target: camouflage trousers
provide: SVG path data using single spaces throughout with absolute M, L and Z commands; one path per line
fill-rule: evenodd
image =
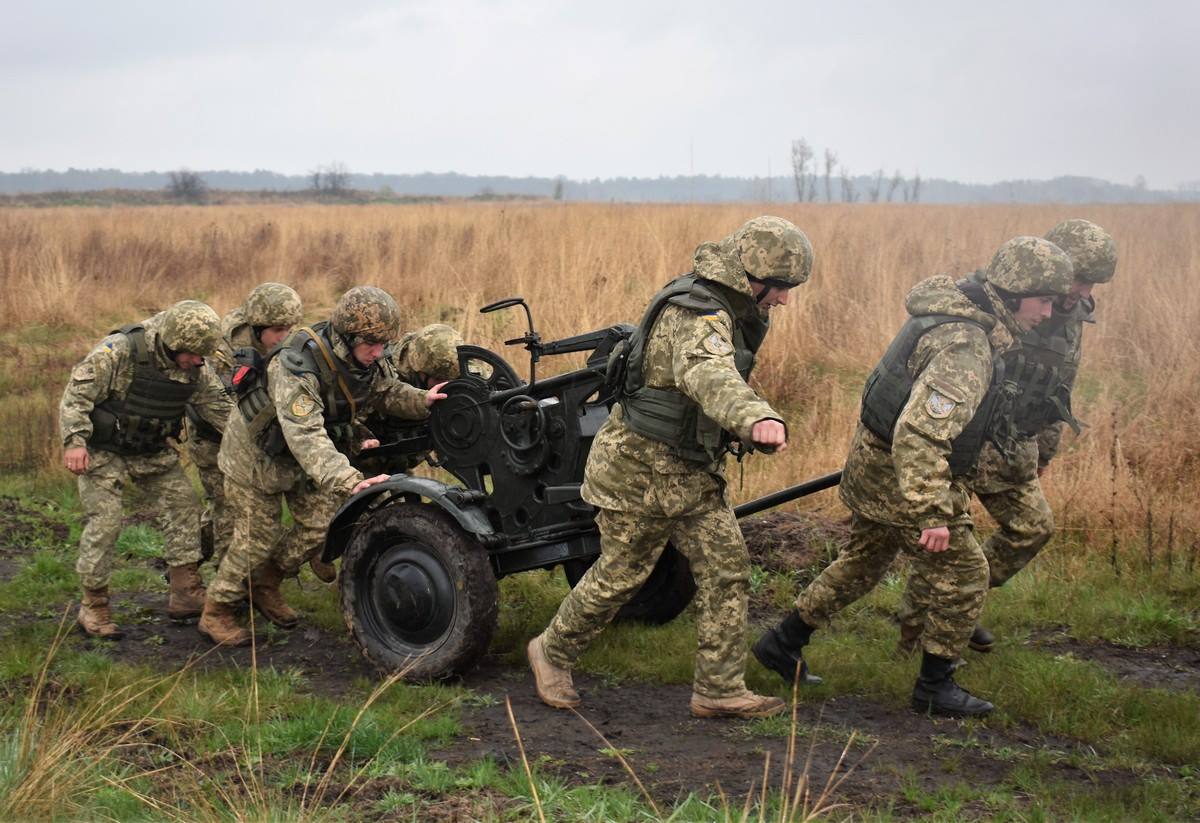
M 212 554 L 210 558 L 214 568 L 218 567 L 227 551 L 232 535 L 232 521 L 225 503 L 224 478 L 218 467 L 219 442 L 197 437 L 192 435 L 186 443 L 188 457 L 195 467 L 208 500 L 201 518 L 202 535 L 208 530 L 212 540 Z
M 201 505 L 190 482 L 182 470 L 178 454 L 170 449 L 154 455 L 124 456 L 107 451 L 89 449 L 89 467 L 77 480 L 84 521 L 76 566 L 83 588 L 104 588 L 110 583 L 114 549 L 123 523 L 123 494 L 126 484 L 132 482 L 156 504 L 158 523 L 164 539 L 163 557 L 169 567 L 199 562 L 200 554 L 199 538 Z
M 694 667 L 694 692 L 714 699 L 740 693 L 744 688 L 748 596 L 749 558 L 743 538 L 731 509 L 723 506 L 702 513 L 672 518 L 600 509 L 597 520 L 601 535 L 601 555 L 559 607 L 558 611 L 542 636 L 547 657 L 556 665 L 569 669 L 647 579 L 668 540 L 688 558 L 697 586 L 697 651 Z
M 919 530 L 880 523 L 852 513 L 850 541 L 830 566 L 799 595 L 795 605 L 802 619 L 814 627 L 826 627 L 834 615 L 875 587 L 900 551 L 908 554 L 910 572 L 908 593 L 918 605 L 924 650 L 940 657 L 956 659 L 965 648 L 981 609 L 988 586 L 987 561 L 970 525 L 950 525 L 950 547 L 941 553 L 926 552 L 918 544 Z
M 267 493 L 225 477 L 225 498 L 232 524 L 232 537 L 229 548 L 208 588 L 209 596 L 218 603 L 233 605 L 245 599 L 244 582 L 253 570 L 269 558 L 288 576 L 294 576 L 307 561 L 322 549 L 327 527 L 342 500 L 340 496 L 304 483 L 282 494 Z M 281 524 L 281 501 L 285 501 L 295 524 L 285 530 Z

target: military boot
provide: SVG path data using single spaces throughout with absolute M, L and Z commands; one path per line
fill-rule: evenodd
M 973 630 L 968 642 L 968 646 L 973 650 L 983 653 L 988 653 L 992 651 L 995 641 L 993 633 L 980 625 L 976 625 Z
M 745 689 L 741 694 L 720 698 L 711 698 L 694 692 L 690 704 L 691 715 L 700 718 L 718 718 L 725 717 L 746 719 L 773 716 L 783 711 L 787 704 L 778 697 L 760 695 Z
M 309 561 L 309 565 L 310 569 L 317 578 L 325 583 L 331 583 L 337 579 L 337 568 L 331 563 L 327 563 L 318 555 L 314 555 Z
M 905 657 L 912 655 L 921 648 L 920 640 L 923 633 L 923 626 L 914 626 L 902 623 L 900 624 L 900 638 L 897 644 L 896 650 L 899 655 Z
M 776 627 L 765 632 L 754 645 L 752 649 L 754 655 L 764 667 L 779 674 L 789 685 L 795 681 L 802 685 L 817 685 L 823 682 L 820 677 L 810 673 L 802 655 L 802 649 L 808 642 L 815 629 L 804 622 L 797 612 L 793 611 Z
M 204 607 L 206 592 L 201 580 L 196 562 L 168 568 L 168 574 L 170 586 L 167 609 L 168 617 L 172 620 L 181 621 L 199 617 Z
M 250 644 L 252 635 L 237 623 L 234 607 L 205 598 L 202 613 L 197 624 L 198 631 L 208 637 L 217 645 L 242 646 Z
M 84 631 L 90 636 L 110 640 L 120 640 L 123 636 L 123 632 L 112 619 L 107 586 L 93 589 L 84 588 L 81 604 L 78 614 L 77 621 Z
M 534 678 L 536 691 L 543 702 L 552 707 L 562 709 L 578 707 L 581 703 L 581 698 L 574 688 L 571 672 L 552 663 L 545 654 L 543 640 L 540 634 L 528 643 L 527 655 Z
M 992 703 L 973 696 L 953 680 L 954 665 L 953 660 L 924 652 L 921 671 L 913 690 L 912 701 L 913 708 L 919 712 L 953 717 L 974 716 L 985 716 L 995 708 Z
M 254 608 L 273 624 L 286 629 L 294 628 L 299 623 L 299 614 L 286 603 L 280 590 L 280 585 L 284 578 L 283 571 L 269 558 L 250 575 L 250 599 Z

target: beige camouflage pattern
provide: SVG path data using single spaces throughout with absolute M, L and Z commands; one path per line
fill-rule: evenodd
M 688 558 L 697 584 L 697 650 L 694 667 L 694 691 L 706 697 L 719 698 L 741 694 L 745 687 L 744 680 L 749 569 L 749 558 L 737 520 L 713 488 L 710 503 L 694 514 L 651 517 L 641 513 L 601 510 L 596 518 L 601 534 L 601 555 L 563 602 L 542 636 L 546 655 L 556 665 L 570 670 L 592 641 L 642 586 L 668 541 Z
M 164 345 L 175 352 L 186 352 L 206 357 L 216 352 L 221 344 L 221 319 L 212 308 L 201 302 L 193 300 L 184 300 L 175 304 L 162 313 L 161 330 L 161 338 Z
M 400 310 L 393 297 L 381 288 L 370 286 L 357 286 L 347 291 L 336 304 L 331 315 L 330 324 L 335 331 L 349 339 L 352 345 L 362 342 L 387 343 L 396 339 L 399 333 L 400 319 Z
M 787 220 L 772 216 L 760 216 L 750 220 L 720 244 L 723 251 L 729 249 L 736 255 L 743 269 L 752 276 L 762 280 L 777 280 L 796 286 L 805 283 L 811 275 L 814 258 L 812 246 L 804 233 Z
M 974 415 L 990 384 L 992 373 L 992 349 L 1003 351 L 1017 345 L 1005 324 L 984 313 L 959 290 L 951 277 L 937 276 L 917 283 L 906 298 L 906 308 L 912 316 L 946 314 L 976 321 L 940 325 L 923 334 L 909 359 L 908 367 L 913 379 L 913 393 L 896 423 L 891 447 L 860 424 L 855 433 L 839 487 L 840 498 L 854 511 L 876 522 L 917 529 L 970 524 L 969 502 L 970 492 L 963 478 L 952 478 L 948 461 L 952 443 Z
M 306 561 L 321 550 L 327 526 L 345 496 L 321 490 L 308 483 L 300 483 L 282 493 L 268 493 L 226 478 L 225 497 L 232 526 L 231 548 L 208 587 L 208 596 L 218 603 L 231 606 L 245 599 L 245 579 L 269 557 L 288 576 L 295 576 Z M 281 519 L 281 495 L 294 521 L 292 526 L 284 529 Z
M 1046 239 L 1027 236 L 1021 236 L 1009 240 L 1000 247 L 985 271 L 985 277 L 988 283 L 1015 295 L 1031 295 L 1066 294 L 1074 278 L 1071 261 L 1065 252 Z
M 113 564 L 113 552 L 123 524 L 123 493 L 127 483 L 132 482 L 157 506 L 157 521 L 164 540 L 163 557 L 168 566 L 191 564 L 200 561 L 200 526 L 201 506 L 190 483 L 182 470 L 177 453 L 169 449 L 161 453 L 145 456 L 123 456 L 102 450 L 90 451 L 88 468 L 77 480 L 84 525 L 80 539 L 76 569 L 84 589 L 98 589 L 109 585 Z
M 444 324 L 431 324 L 402 336 L 391 359 L 400 378 L 415 385 L 424 385 L 421 381 L 422 374 L 435 384 L 459 377 L 459 368 L 457 347 L 466 343 L 456 329 Z
M 267 282 L 254 287 L 241 308 L 245 323 L 252 327 L 287 326 L 299 325 L 303 319 L 303 305 L 299 294 L 287 284 Z
M 585 471 L 582 497 L 600 509 L 597 519 L 603 544 L 600 558 L 561 605 L 543 638 L 548 658 L 567 669 L 645 581 L 668 539 L 689 558 L 697 584 L 698 638 L 694 688 L 697 694 L 715 698 L 742 694 L 744 688 L 746 604 L 749 563 L 745 545 L 725 493 L 723 458 L 708 466 L 675 456 L 670 446 L 635 434 L 625 423 L 623 409 L 617 404 L 594 440 Z M 705 415 L 746 442 L 755 421 L 782 418 L 743 381 L 733 362 L 733 319 L 722 310 L 707 315 L 669 304 L 658 317 L 646 343 L 643 370 L 646 386 L 678 390 L 699 404 Z M 704 244 L 696 251 L 695 270 L 699 276 L 721 283 L 741 296 L 746 312 L 757 312 L 742 265 L 716 244 Z
M 925 651 L 943 658 L 957 659 L 964 650 L 980 613 L 988 585 L 987 561 L 969 523 L 951 525 L 949 549 L 938 553 L 925 552 L 918 544 L 920 530 L 913 527 L 901 527 L 875 522 L 855 512 L 851 517 L 851 537 L 833 563 L 798 596 L 796 608 L 801 618 L 810 625 L 819 628 L 828 626 L 833 615 L 869 592 L 883 577 L 900 551 L 908 555 L 910 574 L 908 591 L 921 599 L 922 644 Z
M 1109 233 L 1094 223 L 1081 219 L 1070 219 L 1057 225 L 1046 234 L 1045 238 L 1063 250 L 1071 260 L 1075 277 L 1094 284 L 1107 283 L 1114 277 L 1117 261 L 1117 251 L 1115 241 Z

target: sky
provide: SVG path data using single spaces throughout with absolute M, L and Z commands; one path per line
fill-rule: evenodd
M 77 168 L 270 170 L 298 175 L 337 162 L 356 172 L 564 176 L 574 179 L 694 174 L 752 176 L 789 174 L 791 141 L 803 137 L 819 152 L 831 148 L 852 175 L 881 168 L 971 183 L 1081 175 L 1128 183 L 1141 176 L 1155 189 L 1200 179 L 1200 4 L 1176 0 L 993 3 L 775 0 L 550 2 L 546 0 L 342 0 L 336 3 L 307 0 L 153 0 L 0 0 L 0 171 Z

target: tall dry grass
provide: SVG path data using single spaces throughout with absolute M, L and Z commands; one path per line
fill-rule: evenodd
M 520 314 L 479 316 L 478 306 L 517 293 L 529 300 L 545 339 L 637 318 L 647 298 L 667 279 L 687 270 L 696 244 L 723 236 L 750 216 L 768 211 L 793 220 L 807 232 L 817 252 L 815 274 L 777 317 L 755 380 L 762 393 L 788 413 L 793 447 L 781 458 L 752 458 L 733 482 L 742 499 L 840 466 L 852 430 L 861 382 L 903 319 L 902 298 L 914 282 L 933 273 L 964 273 L 985 263 L 998 245 L 1016 234 L 1040 234 L 1067 217 L 1087 217 L 1111 230 L 1121 255 L 1116 281 L 1097 290 L 1100 324 L 1088 330 L 1076 413 L 1089 424 L 1081 438 L 1066 437 L 1066 451 L 1045 480 L 1063 526 L 1107 544 L 1110 520 L 1129 538 L 1144 533 L 1148 511 L 1159 542 L 1174 517 L 1173 540 L 1181 557 L 1196 534 L 1200 413 L 1193 398 L 1200 385 L 1200 294 L 1200 206 L 1057 206 L 775 205 L 669 206 L 525 204 L 434 204 L 403 206 L 256 206 L 0 210 L 0 467 L 10 471 L 51 465 L 58 460 L 54 409 L 69 367 L 106 330 L 187 297 L 205 299 L 222 313 L 234 307 L 255 284 L 271 278 L 297 287 L 316 320 L 348 286 L 370 282 L 388 289 L 401 301 L 408 326 L 438 321 L 456 324 L 469 341 L 494 348 L 520 332 Z M 525 370 L 523 352 L 510 350 L 514 365 Z

